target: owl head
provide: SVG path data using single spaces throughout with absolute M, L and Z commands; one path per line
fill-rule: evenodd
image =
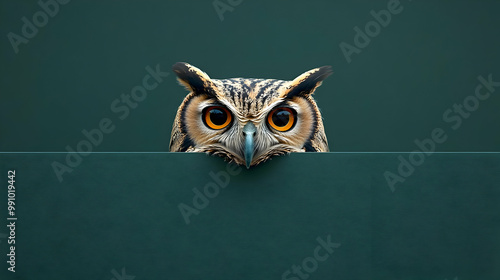
M 186 63 L 178 62 L 173 67 L 179 82 L 186 87 L 189 92 L 178 109 L 173 126 L 170 144 L 170 152 L 202 152 L 223 157 L 240 165 L 254 166 L 274 156 L 295 152 L 325 152 L 329 151 L 321 115 L 312 95 L 326 77 L 332 73 L 330 66 L 321 67 L 306 72 L 291 81 L 268 79 L 234 78 L 228 79 L 212 79 L 200 69 Z

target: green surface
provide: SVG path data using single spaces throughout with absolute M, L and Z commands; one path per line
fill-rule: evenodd
M 278 158 L 250 170 L 241 169 L 239 174 L 227 177 L 228 184 L 196 215 L 190 216 L 190 224 L 186 223 L 178 208 L 180 203 L 193 206 L 193 188 L 203 191 L 206 185 L 216 182 L 209 173 L 228 172 L 225 161 L 200 154 L 159 154 L 91 154 L 59 183 L 52 169 L 53 161 L 64 161 L 65 154 L 0 154 L 0 165 L 2 197 L 6 198 L 7 170 L 16 169 L 17 226 L 16 231 L 16 274 L 6 274 L 5 238 L 0 245 L 3 262 L 1 273 L 3 279 L 112 279 L 122 268 L 136 279 L 281 279 L 283 272 L 314 254 L 318 238 L 341 244 L 310 275 L 308 279 L 388 279 L 500 279 L 500 154 L 433 154 L 392 192 L 382 174 L 387 170 L 394 171 L 399 163 L 396 154 L 296 154 Z M 5 222 L 5 199 L 1 199 L 1 220 Z
M 317 91 L 316 97 L 324 117 L 325 128 L 333 151 L 413 151 L 413 140 L 428 137 L 434 127 L 446 127 L 450 135 L 448 141 L 437 148 L 441 151 L 500 151 L 500 130 L 492 125 L 500 122 L 498 89 L 466 119 L 458 130 L 450 130 L 450 124 L 443 121 L 443 112 L 473 94 L 478 82 L 477 77 L 492 74 L 495 81 L 500 80 L 499 1 L 415 1 L 401 0 L 402 11 L 392 16 L 389 24 L 348 63 L 339 46 L 343 42 L 354 45 L 355 26 L 362 28 L 374 18 L 369 11 L 387 9 L 388 1 L 244 1 L 231 12 L 224 13 L 221 21 L 211 1 L 88 1 L 73 1 L 61 6 L 59 12 L 26 44 L 21 44 L 16 55 L 7 37 L 10 32 L 21 34 L 23 24 L 22 17 L 30 19 L 41 9 L 36 1 L 9 1 L 0 2 L 0 59 L 0 151 L 64 151 L 67 145 L 74 147 L 83 137 L 81 131 L 96 128 L 102 118 L 110 118 L 116 126 L 115 131 L 107 136 L 96 151 L 167 151 L 171 128 L 176 110 L 187 92 L 176 83 L 173 72 L 155 89 L 123 121 L 110 109 L 112 102 L 141 83 L 147 72 L 144 67 L 159 65 L 162 71 L 170 72 L 171 65 L 179 61 L 186 61 L 204 70 L 213 78 L 239 77 L 292 79 L 309 69 L 331 64 L 334 72 Z
M 500 82 L 500 38 L 498 34 L 500 1 L 401 1 L 398 14 L 392 14 L 390 23 L 348 62 L 339 45 L 344 42 L 355 46 L 355 27 L 363 28 L 373 20 L 372 9 L 377 13 L 394 1 L 244 1 L 219 17 L 211 1 L 75 1 L 62 5 L 26 44 L 20 44 L 17 54 L 9 41 L 9 33 L 22 34 L 24 16 L 29 22 L 43 8 L 35 1 L 1 1 L 0 12 L 0 151 L 45 152 L 85 149 L 86 132 L 104 131 L 102 139 L 89 147 L 95 152 L 166 152 L 176 110 L 187 92 L 178 85 L 169 67 L 181 60 L 199 67 L 214 78 L 243 77 L 289 79 L 317 66 L 332 65 L 334 72 L 317 91 L 315 97 L 322 112 L 331 151 L 364 152 L 429 150 L 442 151 L 500 151 L 499 87 L 490 87 L 491 94 L 466 114 L 448 113 L 457 104 L 471 106 L 480 76 Z M 121 279 L 115 275 L 123 268 L 138 279 L 280 279 L 286 270 L 312 256 L 320 237 L 341 244 L 307 279 L 458 279 L 500 279 L 499 154 L 433 154 L 407 178 L 390 188 L 383 175 L 386 170 L 398 175 L 399 154 L 297 154 L 280 158 L 230 177 L 230 183 L 187 225 L 178 208 L 179 203 L 192 204 L 193 190 L 215 183 L 209 173 L 227 170 L 223 160 L 195 154 L 90 154 L 58 179 L 52 168 L 54 160 L 66 165 L 65 154 L 0 154 L 0 219 L 5 222 L 7 169 L 17 169 L 17 273 L 7 275 L 5 227 L 0 231 L 1 279 Z M 128 94 L 158 67 L 161 73 L 149 82 L 158 83 L 133 109 L 120 99 L 122 94 Z

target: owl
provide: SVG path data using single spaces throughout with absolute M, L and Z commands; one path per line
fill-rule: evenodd
M 326 77 L 332 73 L 330 65 L 307 71 L 291 81 L 272 79 L 237 78 L 223 79 L 212 79 L 204 72 L 190 64 L 179 62 L 172 66 L 180 84 L 186 87 L 189 92 L 178 109 L 173 125 L 170 143 L 170 152 L 201 152 L 219 156 L 248 168 L 259 164 L 275 156 L 296 152 L 328 152 L 329 150 L 321 114 L 312 95 Z

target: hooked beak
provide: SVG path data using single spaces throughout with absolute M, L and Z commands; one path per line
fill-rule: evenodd
M 253 137 L 254 137 L 256 130 L 256 128 L 254 124 L 250 122 L 249 122 L 244 126 L 243 131 L 243 133 L 245 137 L 245 142 L 244 153 L 245 161 L 247 169 L 250 168 L 254 153 L 254 141 Z

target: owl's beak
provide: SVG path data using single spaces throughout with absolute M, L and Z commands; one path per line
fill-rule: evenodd
M 244 153 L 245 161 L 247 169 L 250 168 L 254 153 L 254 137 L 256 130 L 256 128 L 254 124 L 250 122 L 249 122 L 244 126 L 243 131 L 243 133 L 245 137 L 245 144 Z

